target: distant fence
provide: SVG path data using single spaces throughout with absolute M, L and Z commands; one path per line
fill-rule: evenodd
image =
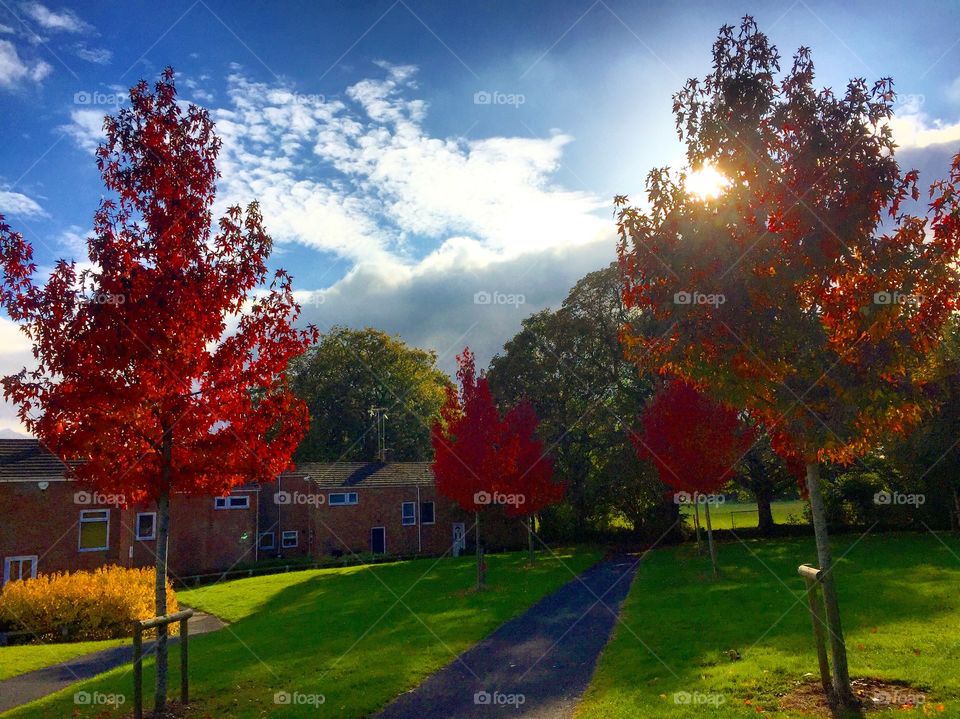
M 729 512 L 731 525 L 731 529 L 734 530 L 737 528 L 736 521 L 736 515 L 744 515 L 742 514 L 756 515 L 757 521 L 749 525 L 752 527 L 759 526 L 759 509 L 744 509 L 742 510 L 730 510 Z M 745 525 L 741 524 L 741 528 L 745 528 Z

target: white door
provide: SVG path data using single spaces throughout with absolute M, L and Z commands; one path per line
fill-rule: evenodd
M 461 552 L 465 549 L 465 523 L 453 523 L 453 556 L 460 556 Z
M 32 578 L 36 578 L 37 564 L 38 558 L 35 554 L 31 556 L 23 556 L 7 557 L 4 562 L 4 568 L 3 583 L 5 584 L 9 581 Z

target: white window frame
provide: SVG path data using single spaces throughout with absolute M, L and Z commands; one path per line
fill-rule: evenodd
M 416 526 L 417 522 L 417 506 L 415 501 L 405 501 L 401 503 L 401 526 Z M 408 506 L 412 507 L 411 517 L 406 515 L 406 509 Z
M 135 538 L 139 541 L 147 541 L 156 539 L 157 521 L 157 512 L 141 512 L 136 514 L 135 533 Z M 140 533 L 140 518 L 144 516 L 152 516 L 152 530 L 150 536 L 142 536 Z
M 215 497 L 215 509 L 220 510 L 230 510 L 249 509 L 250 505 L 250 499 L 249 495 L 228 495 L 224 497 Z M 234 500 L 240 500 L 243 504 L 237 505 Z
M 259 550 L 276 550 L 275 535 L 273 531 L 268 532 L 261 532 L 258 537 L 258 546 L 257 544 Z M 268 547 L 262 543 L 263 538 L 270 536 L 270 543 Z
M 299 541 L 299 530 L 284 530 L 281 535 L 281 548 L 285 549 L 298 547 Z M 293 539 L 293 544 L 288 544 L 288 535 L 292 535 Z
M 4 585 L 11 580 L 10 571 L 12 561 L 13 562 L 31 561 L 31 571 L 30 578 L 36 578 L 37 575 L 38 555 L 20 555 L 18 556 L 12 556 L 4 558 L 3 583 Z
M 81 510 L 78 522 L 78 552 L 84 552 L 103 551 L 109 549 L 110 543 L 110 509 L 98 509 L 96 510 Z M 92 514 L 101 515 L 105 515 L 106 521 L 106 530 L 105 545 L 100 547 L 82 548 L 82 534 L 83 524 L 89 524 L 102 522 L 103 518 L 93 519 L 88 519 L 87 516 Z
M 423 525 L 432 525 L 436 523 L 436 503 L 433 501 L 422 501 L 420 508 L 420 523 Z M 424 505 L 428 505 L 428 504 L 432 506 L 432 514 L 433 518 L 432 521 L 423 521 L 423 513 L 422 509 Z
M 333 506 L 349 506 L 358 504 L 358 496 L 357 492 L 331 492 L 328 496 L 328 505 Z M 335 501 L 333 497 L 342 497 L 342 500 Z

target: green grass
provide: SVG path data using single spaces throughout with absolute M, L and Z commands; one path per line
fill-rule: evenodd
M 233 623 L 226 629 L 190 640 L 191 706 L 188 717 L 361 717 L 372 712 L 454 659 L 459 654 L 546 594 L 561 586 L 601 557 L 598 550 L 582 549 L 559 552 L 560 560 L 542 557 L 535 568 L 525 567 L 526 553 L 488 555 L 490 590 L 480 594 L 470 591 L 476 576 L 472 557 L 305 571 L 243 579 L 177 593 L 181 603 L 213 613 Z M 132 683 L 128 665 L 3 715 L 16 719 L 59 717 L 118 717 L 129 711 Z M 73 706 L 73 693 L 80 690 L 125 695 L 128 699 L 121 708 Z M 324 704 L 276 705 L 273 696 L 279 691 L 324 696 Z M 152 705 L 153 667 L 150 663 L 144 670 L 145 701 Z M 179 687 L 176 654 L 171 656 L 171 687 Z
M 116 639 L 112 640 L 66 643 L 20 645 L 0 647 L 0 680 L 6 679 L 38 669 L 58 664 L 81 655 L 117 646 L 129 640 Z
M 720 504 L 710 504 L 711 521 L 713 528 L 722 530 L 754 528 L 758 526 L 757 504 L 752 502 L 731 502 L 727 501 Z M 801 500 L 785 500 L 772 502 L 771 508 L 775 524 L 804 523 L 804 510 L 805 502 Z M 685 517 L 687 525 L 692 528 L 694 524 L 692 505 L 687 504 L 681 507 L 681 511 Z M 701 505 L 700 512 L 701 529 L 705 529 L 704 509 Z
M 789 690 L 809 672 L 818 672 L 811 627 L 797 565 L 816 560 L 812 539 L 727 541 L 718 548 L 723 577 L 715 581 L 707 577 L 708 562 L 688 546 L 650 553 L 642 563 L 624 607 L 623 620 L 602 655 L 595 676 L 576 714 L 577 719 L 679 718 L 711 716 L 717 719 L 756 716 L 758 707 L 777 717 L 805 716 L 778 710 L 778 697 Z M 933 716 L 960 717 L 960 597 L 960 538 L 941 534 L 946 546 L 931 535 L 889 534 L 865 537 L 845 536 L 835 540 L 836 573 L 852 676 L 905 681 L 927 692 L 927 713 Z M 675 704 L 676 691 L 715 697 L 720 706 Z M 880 712 L 869 716 L 922 715 L 919 710 Z M 733 661 L 726 653 L 733 648 L 743 657 Z

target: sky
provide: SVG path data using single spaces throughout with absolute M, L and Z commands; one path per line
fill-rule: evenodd
M 902 165 L 918 168 L 924 183 L 937 179 L 960 146 L 960 3 L 919 3 L 778 1 L 677 3 L 601 0 L 455 2 L 451 0 L 338 0 L 307 2 L 188 1 L 75 3 L 0 0 L 0 214 L 34 246 L 41 273 L 61 257 L 86 261 L 85 242 L 103 188 L 93 158 L 105 113 L 115 112 L 137 80 L 155 81 L 165 65 L 174 66 L 180 97 L 210 109 L 223 142 L 217 210 L 258 199 L 275 244 L 271 265 L 291 271 L 306 320 L 324 330 L 336 324 L 377 327 L 438 353 L 441 368 L 451 370 L 456 353 L 469 344 L 483 366 L 519 328 L 523 318 L 545 307 L 557 307 L 576 280 L 615 258 L 612 198 L 616 193 L 639 197 L 651 167 L 684 163 L 671 112 L 671 96 L 689 78 L 709 72 L 711 46 L 720 26 L 751 13 L 786 59 L 800 46 L 812 47 L 819 85 L 841 89 L 850 77 L 893 77 L 899 94 L 895 130 Z M 30 347 L 9 318 L 0 314 L 0 375 L 30 363 Z M 0 430 L 24 431 L 10 404 L 0 404 Z

